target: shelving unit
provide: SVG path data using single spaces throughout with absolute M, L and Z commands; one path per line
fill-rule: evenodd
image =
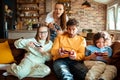
M 17 17 L 18 15 L 17 19 L 18 21 L 22 21 L 24 28 L 22 29 L 26 29 L 27 26 L 25 26 L 29 23 L 27 22 L 31 22 L 33 24 L 39 24 L 41 19 L 40 17 L 42 17 L 40 16 L 45 14 L 45 1 L 43 0 L 17 0 Z

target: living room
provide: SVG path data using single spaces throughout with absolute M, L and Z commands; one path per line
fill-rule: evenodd
M 1 26 L 2 26 L 0 30 L 1 30 L 0 32 L 1 38 L 18 38 L 22 37 L 26 38 L 33 37 L 35 32 L 35 28 L 39 25 L 43 23 L 44 23 L 47 13 L 51 12 L 52 8 L 53 10 L 54 5 L 57 1 L 61 1 L 64 2 L 67 8 L 66 11 L 68 15 L 69 18 L 76 18 L 79 22 L 79 32 L 82 32 L 83 29 L 91 29 L 93 33 L 97 32 L 98 31 L 107 31 L 111 34 L 114 34 L 115 39 L 118 40 L 120 39 L 118 35 L 119 35 L 119 30 L 120 30 L 118 26 L 119 20 L 119 0 L 106 0 L 102 1 L 98 0 L 87 0 L 87 1 L 90 5 L 90 7 L 85 7 L 87 8 L 82 7 L 82 5 L 86 0 L 49 0 L 24 0 L 13 0 L 13 2 L 12 2 L 8 0 L 1 0 L 1 5 L 4 10 L 5 11 L 1 10 L 2 11 L 0 12 L 4 14 L 3 15 L 1 14 Z M 26 24 L 30 21 L 31 15 L 29 15 L 29 11 L 30 12 L 32 8 L 32 6 L 30 10 L 29 7 L 30 6 L 23 6 L 26 5 L 30 5 L 32 2 L 33 4 L 31 4 L 35 7 L 39 8 L 39 13 L 37 10 L 37 15 L 35 12 L 30 14 L 32 14 L 32 18 L 33 18 L 31 23 L 33 24 L 33 28 L 32 30 L 28 30 L 28 25 Z M 12 14 L 12 16 L 10 15 L 8 16 L 2 12 L 6 11 L 5 10 L 5 8 L 4 8 L 7 5 L 8 10 L 11 10 Z M 5 30 L 5 27 L 7 23 L 7 30 Z M 7 18 L 5 22 L 5 17 L 2 16 L 7 16 Z M 32 36 L 28 36 L 29 33 Z M 38 6 L 34 5 L 34 4 L 38 4 L 36 5 Z M 27 9 L 29 9 L 28 10 L 24 10 Z M 27 2 L 29 1 L 29 3 Z M 24 5 L 22 5 L 23 3 Z M 3 6 L 4 4 L 4 7 Z
M 79 33 L 80 33 L 85 30 L 85 34 L 88 33 L 95 33 L 99 31 L 106 31 L 110 33 L 110 34 L 114 36 L 114 40 L 112 45 L 110 47 L 112 48 L 113 52 L 113 54 L 109 61 L 109 64 L 116 66 L 117 70 L 117 76 L 112 80 L 120 80 L 120 41 L 119 43 L 120 37 L 120 26 L 119 28 L 120 22 L 120 0 L 13 0 L 0 0 L 0 13 L 1 11 L 0 18 L 0 50 L 3 57 L 2 58 L 0 54 L 0 64 L 13 63 L 19 64 L 24 57 L 24 56 L 26 52 L 24 49 L 19 49 L 14 46 L 14 42 L 20 38 L 31 38 L 35 36 L 36 32 L 36 28 L 43 23 L 44 23 L 46 16 L 53 8 L 55 3 L 58 1 L 63 1 L 65 4 L 67 8 L 67 10 L 66 11 L 69 18 L 76 18 L 79 22 Z M 53 70 L 53 61 L 51 60 L 45 63 L 45 64 L 49 66 L 51 70 L 51 74 L 43 78 L 27 77 L 21 80 L 58 80 Z M 0 80 L 20 80 L 16 77 L 11 75 L 5 76 L 1 75 L 7 70 L 0 70 Z M 87 37 L 88 40 L 87 40 L 90 45 L 91 43 L 91 34 Z M 86 4 L 86 1 L 87 1 L 87 7 L 81 5 Z M 87 36 L 82 35 L 85 37 Z M 110 73 L 106 74 L 109 75 L 109 74 Z M 28 4 L 30 5 L 25 5 Z M 12 61 L 11 59 L 12 56 Z M 32 24 L 32 28 L 31 26 Z M 10 56 L 11 54 L 11 58 Z

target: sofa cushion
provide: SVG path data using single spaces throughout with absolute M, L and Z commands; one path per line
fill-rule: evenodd
M 112 51 L 113 49 L 113 54 L 111 58 L 110 59 L 109 63 L 115 65 L 115 66 L 119 66 L 120 64 L 120 42 L 115 42 L 111 45 Z M 119 64 L 118 65 L 118 63 L 119 63 Z
M 14 41 L 18 39 L 0 39 L 0 43 L 3 42 L 8 41 L 10 47 L 15 60 L 17 64 L 19 64 L 21 60 L 24 56 L 24 53 L 27 52 L 23 49 L 17 49 L 14 45 Z
M 120 42 L 114 42 L 111 46 L 111 47 L 113 51 L 113 56 L 117 54 L 116 53 L 120 51 Z
M 120 76 L 120 50 L 118 51 L 112 56 L 110 60 L 110 64 L 116 66 L 117 70 L 117 76 L 119 76 Z M 115 78 L 117 79 L 113 79 L 116 80 L 120 80 L 120 79 L 119 77 Z M 118 79 L 118 78 L 119 78 L 119 79 Z
M 118 66 L 119 66 L 120 69 L 120 50 L 114 54 L 110 59 L 110 64 L 112 64 Z M 119 64 L 118 65 L 118 63 L 119 63 Z
M 0 43 L 0 58 L 1 56 L 0 60 L 0 64 L 11 63 L 15 61 L 10 48 L 8 42 L 9 41 L 5 41 L 5 42 Z

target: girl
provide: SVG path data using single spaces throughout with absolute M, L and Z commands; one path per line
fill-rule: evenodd
M 15 41 L 14 45 L 15 43 L 16 48 L 19 48 L 27 50 L 27 52 L 25 56 L 22 60 L 20 64 L 18 65 L 14 63 L 10 65 L 7 69 L 7 73 L 4 73 L 5 76 L 8 73 L 18 77 L 19 79 L 23 79 L 25 77 L 42 77 L 40 78 L 44 77 L 50 73 L 50 68 L 46 65 L 44 64 L 46 60 L 47 61 L 51 59 L 51 56 L 49 52 L 52 46 L 52 42 L 49 39 L 49 30 L 46 26 L 42 26 L 37 29 L 37 33 L 35 37 L 36 38 L 24 39 L 20 39 L 16 41 Z

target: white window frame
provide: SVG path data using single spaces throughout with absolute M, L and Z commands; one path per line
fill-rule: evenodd
M 106 27 L 107 25 L 106 30 L 111 31 L 118 31 L 119 33 L 120 29 L 120 4 L 119 6 L 117 2 L 116 4 L 113 5 L 108 7 L 107 10 L 107 22 Z
M 117 15 L 116 20 L 117 18 L 116 23 L 116 30 L 120 30 L 120 6 L 118 6 L 117 11 Z
M 116 29 L 115 26 L 116 22 L 115 21 L 115 7 L 113 6 L 107 9 L 107 30 L 115 30 Z

